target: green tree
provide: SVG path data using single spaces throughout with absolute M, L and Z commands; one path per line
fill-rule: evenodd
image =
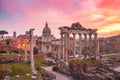
M 34 50 L 34 54 L 38 53 L 38 49 L 39 48 L 35 47 L 32 49 Z
M 2 39 L 4 35 L 7 34 L 8 34 L 8 32 L 4 30 L 0 30 L 0 34 L 2 37 Z
M 6 39 L 6 44 L 9 45 L 11 41 L 11 39 Z

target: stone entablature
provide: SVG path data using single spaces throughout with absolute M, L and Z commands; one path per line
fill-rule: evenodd
M 70 34 L 74 35 L 73 36 L 73 55 L 74 53 L 73 57 L 75 60 L 76 50 L 76 36 L 78 33 L 79 37 L 79 58 L 81 58 L 82 50 L 82 45 L 83 47 L 82 42 L 82 34 L 84 37 L 84 41 L 86 45 L 84 46 L 88 45 L 86 44 L 87 42 L 87 35 L 89 38 L 89 45 L 91 49 L 92 43 L 91 45 L 92 41 L 92 34 L 94 37 L 95 49 L 95 53 L 93 54 L 90 50 L 90 55 L 96 57 L 97 53 L 98 55 L 97 40 L 97 29 L 87 29 L 83 27 L 82 26 L 79 22 L 75 22 L 77 23 L 74 23 L 70 26 L 72 27 L 66 26 L 59 27 L 61 36 L 61 54 L 58 56 L 62 59 L 64 59 L 64 61 L 68 61 L 69 54 L 68 56 L 69 53 L 68 52 L 70 49 L 70 41 L 69 37 L 70 39 Z

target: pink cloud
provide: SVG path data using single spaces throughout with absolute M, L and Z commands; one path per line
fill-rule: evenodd
M 23 28 L 26 26 L 28 30 L 32 26 L 36 28 L 36 33 L 41 34 L 40 30 L 41 31 L 45 25 L 46 20 L 47 20 L 51 29 L 55 35 L 56 36 L 60 35 L 59 34 L 58 26 L 59 27 L 63 25 L 67 25 L 69 26 L 74 22 L 80 22 L 84 27 L 89 28 L 103 28 L 107 26 L 109 27 L 111 25 L 118 23 L 120 23 L 120 18 L 119 14 L 120 14 L 119 8 L 120 0 L 81 0 L 26 0 L 22 1 L 18 0 L 2 0 L 2 7 L 7 13 L 8 11 L 9 16 L 11 16 L 10 18 L 8 17 L 4 18 L 4 17 L 0 19 L 0 26 L 7 26 L 5 25 L 9 26 L 4 28 L 5 29 L 10 28 L 10 29 L 14 28 L 19 31 L 23 33 L 25 31 L 20 29 Z M 99 33 L 102 34 L 104 33 Z
M 99 8 L 104 8 L 115 9 L 119 9 L 120 7 L 119 8 L 120 2 L 120 0 L 101 0 L 101 2 L 96 6 Z

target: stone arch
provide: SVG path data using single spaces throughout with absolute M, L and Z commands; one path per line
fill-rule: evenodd
M 6 50 L 0 50 L 0 54 L 4 53 L 8 53 L 7 52 Z
M 10 53 L 21 53 L 17 50 L 11 50 Z

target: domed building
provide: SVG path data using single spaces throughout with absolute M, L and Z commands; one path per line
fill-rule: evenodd
M 49 27 L 48 28 L 48 23 L 46 21 L 45 27 L 44 27 L 42 32 L 42 36 L 38 38 L 38 41 L 40 46 L 39 47 L 40 51 L 42 51 L 44 53 L 51 53 L 52 51 L 52 40 L 56 39 L 52 34 L 51 36 L 51 31 Z
M 45 26 L 42 32 L 43 36 L 50 36 L 51 35 L 51 31 L 49 27 L 48 28 L 48 23 L 46 22 Z

